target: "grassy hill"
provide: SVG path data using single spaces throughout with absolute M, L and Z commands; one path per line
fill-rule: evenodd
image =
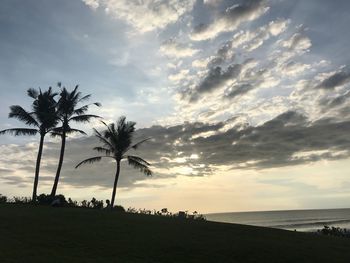
M 265 228 L 223 223 L 203 222 L 153 216 L 84 209 L 70 208 L 34 207 L 25 205 L 0 205 L 0 263 L 19 262 L 31 263 L 48 262 L 52 263 L 59 262 L 125 262 L 129 263 L 138 262 L 213 262 L 217 263 L 234 262 L 328 262 L 350 262 L 350 239 L 330 237 Z

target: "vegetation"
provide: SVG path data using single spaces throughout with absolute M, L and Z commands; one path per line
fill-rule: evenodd
M 77 132 L 85 135 L 85 132 L 81 130 L 72 128 L 69 124 L 73 122 L 78 123 L 84 123 L 88 122 L 93 118 L 101 118 L 96 115 L 86 114 L 89 108 L 89 104 L 78 106 L 81 103 L 89 99 L 91 96 L 90 94 L 83 96 L 78 90 L 78 84 L 71 93 L 64 87 L 62 88 L 59 99 L 57 105 L 57 115 L 61 123 L 61 127 L 55 129 L 57 135 L 61 136 L 61 147 L 59 160 L 57 170 L 52 189 L 51 194 L 54 197 L 56 194 L 58 184 L 62 166 L 63 162 L 66 142 L 66 136 L 71 133 Z M 101 106 L 101 104 L 96 102 L 91 104 L 93 104 L 97 106 Z M 61 88 L 61 84 L 59 83 L 59 87 Z
M 320 230 L 317 231 L 318 234 L 326 235 L 328 236 L 332 236 L 345 237 L 350 238 L 350 231 L 346 229 L 343 229 L 338 227 L 334 227 L 324 226 L 324 228 Z
M 8 129 L 0 131 L 0 134 L 10 133 L 16 136 L 23 135 L 35 135 L 39 134 L 40 138 L 39 147 L 37 156 L 34 180 L 32 198 L 32 200 L 36 200 L 40 166 L 44 142 L 44 138 L 46 134 L 52 132 L 58 122 L 56 108 L 56 102 L 54 98 L 57 94 L 52 92 L 51 86 L 47 91 L 43 92 L 39 89 L 39 91 L 32 89 L 28 89 L 27 94 L 34 100 L 32 104 L 32 111 L 30 112 L 26 111 L 25 109 L 18 105 L 14 105 L 10 107 L 9 118 L 15 118 L 23 122 L 27 125 L 35 128 L 16 128 Z
M 98 200 L 94 197 L 90 200 L 92 201 L 84 200 L 80 202 L 73 200 L 70 198 L 66 199 L 65 195 L 58 195 L 54 197 L 50 195 L 44 194 L 40 194 L 37 198 L 36 204 L 41 206 L 64 207 L 76 208 L 95 209 L 99 210 L 106 209 L 110 209 L 110 201 L 106 199 L 106 206 L 103 200 Z M 195 211 L 191 214 L 186 211 L 182 211 L 175 213 L 169 212 L 167 208 L 164 208 L 159 211 L 156 210 L 138 209 L 130 207 L 126 210 L 122 205 L 116 205 L 113 207 L 113 211 L 118 212 L 125 212 L 129 213 L 150 215 L 172 217 L 184 219 L 201 220 L 205 220 L 204 216 Z M 5 196 L 0 194 L 0 204 L 26 204 L 24 205 L 32 204 L 31 199 L 26 197 L 17 197 L 9 198 Z
M 108 125 L 103 122 L 101 122 L 105 125 L 106 129 L 101 133 L 94 129 L 96 137 L 103 143 L 103 147 L 96 147 L 93 149 L 104 154 L 105 155 L 96 156 L 85 160 L 79 163 L 76 168 L 83 164 L 96 162 L 101 161 L 102 158 L 113 158 L 116 162 L 116 172 L 113 187 L 111 202 L 110 207 L 113 208 L 115 200 L 116 190 L 120 172 L 120 165 L 122 160 L 125 159 L 128 161 L 128 164 L 139 170 L 146 175 L 151 176 L 152 172 L 149 168 L 149 163 L 140 157 L 132 155 L 126 155 L 131 149 L 135 150 L 143 143 L 149 139 L 142 140 L 132 145 L 132 141 L 135 130 L 135 122 L 126 121 L 126 117 L 120 117 L 116 125 L 113 123 Z
M 158 262 L 233 262 L 244 263 L 257 262 L 261 263 L 268 262 L 294 263 L 311 262 L 350 262 L 350 239 L 325 236 L 266 228 L 192 220 L 181 220 L 177 218 L 140 214 L 120 213 L 112 213 L 108 210 L 61 208 L 53 208 L 45 206 L 19 205 L 0 205 L 0 262 L 4 263 L 15 262 L 24 262 L 28 263 L 49 262 L 55 263 L 62 262 L 88 263 L 109 262 L 131 263 Z

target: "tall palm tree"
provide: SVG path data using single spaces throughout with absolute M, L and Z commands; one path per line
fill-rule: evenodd
M 10 108 L 9 118 L 15 118 L 34 128 L 16 128 L 8 129 L 0 131 L 0 134 L 10 133 L 16 136 L 23 135 L 35 135 L 39 134 L 40 138 L 39 147 L 37 156 L 34 180 L 33 190 L 32 197 L 32 201 L 36 201 L 38 183 L 40 166 L 43 148 L 44 140 L 45 135 L 50 132 L 53 132 L 55 126 L 57 125 L 58 121 L 56 109 L 56 102 L 54 97 L 58 94 L 57 93 L 53 93 L 51 87 L 47 91 L 43 92 L 39 89 L 39 91 L 34 89 L 28 89 L 27 93 L 30 97 L 34 99 L 32 106 L 32 110 L 30 113 L 18 105 L 12 105 Z
M 83 134 L 87 134 L 84 131 L 77 129 L 72 128 L 69 124 L 73 122 L 78 123 L 84 123 L 88 122 L 93 118 L 100 118 L 98 115 L 85 114 L 88 110 L 89 106 L 93 104 L 99 107 L 102 105 L 97 102 L 91 104 L 87 104 L 82 106 L 77 106 L 81 103 L 87 100 L 91 97 L 91 94 L 83 96 L 78 90 L 78 84 L 70 93 L 64 86 L 61 90 L 60 97 L 57 103 L 57 109 L 58 117 L 62 125 L 55 129 L 56 135 L 61 136 L 61 145 L 59 161 L 57 170 L 54 182 L 51 193 L 51 196 L 55 196 L 56 194 L 58 184 L 62 166 L 64 157 L 66 142 L 66 138 L 68 134 L 76 132 Z M 58 87 L 61 88 L 61 83 L 58 83 Z
M 149 139 L 142 140 L 136 143 L 137 144 L 132 144 L 132 139 L 135 131 L 135 127 L 136 123 L 131 121 L 126 122 L 126 118 L 123 116 L 119 118 L 116 126 L 114 123 L 108 125 L 103 122 L 102 123 L 108 128 L 101 133 L 94 129 L 95 135 L 103 144 L 103 147 L 98 147 L 92 148 L 98 152 L 105 154 L 103 155 L 89 158 L 79 163 L 75 168 L 77 168 L 82 164 L 98 162 L 103 158 L 113 158 L 116 162 L 116 172 L 113 187 L 111 202 L 111 209 L 113 209 L 115 198 L 117 185 L 119 177 L 121 160 L 126 159 L 128 162 L 128 164 L 139 170 L 143 173 L 148 176 L 152 175 L 152 171 L 148 167 L 150 164 L 146 161 L 140 157 L 131 155 L 127 155 L 128 151 L 132 149 L 136 150 L 141 144 Z

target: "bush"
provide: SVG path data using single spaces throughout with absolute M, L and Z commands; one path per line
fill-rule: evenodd
M 68 202 L 66 201 L 65 196 L 60 194 L 61 195 L 57 195 L 54 197 L 50 196 L 52 195 L 43 194 L 39 194 L 41 195 L 37 196 L 37 200 L 38 204 L 43 205 L 63 206 L 67 206 Z
M 80 207 L 85 208 L 90 208 L 90 202 L 86 200 L 83 200 L 81 203 Z
M 123 206 L 119 205 L 115 205 L 113 208 L 114 211 L 121 212 L 125 212 L 125 210 Z
M 7 203 L 7 197 L 0 194 L 0 203 Z
M 31 201 L 31 198 L 25 197 L 13 197 L 12 202 L 16 204 L 26 204 L 31 203 L 32 199 Z
M 39 194 L 41 195 L 37 196 L 37 200 L 38 204 L 43 205 L 51 205 L 52 201 L 53 203 L 54 198 L 51 197 L 51 195 L 43 194 Z
M 79 205 L 77 201 L 73 200 L 70 198 L 68 198 L 67 206 L 68 205 L 70 207 L 79 207 Z
M 97 200 L 93 197 L 90 203 L 91 203 L 93 209 L 102 209 L 104 207 L 103 200 Z
M 344 228 L 344 229 L 338 227 L 334 227 L 324 226 L 324 228 L 320 230 L 317 231 L 317 233 L 324 235 L 333 236 L 346 237 L 350 237 L 350 231 Z

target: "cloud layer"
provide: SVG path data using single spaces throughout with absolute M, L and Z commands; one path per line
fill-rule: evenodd
M 137 154 L 151 162 L 154 173 L 154 178 L 169 178 L 181 175 L 188 176 L 203 176 L 215 174 L 216 170 L 224 166 L 226 170 L 235 169 L 266 169 L 311 163 L 321 160 L 336 160 L 350 157 L 350 139 L 348 135 L 350 131 L 350 120 L 342 121 L 327 119 L 312 122 L 300 112 L 288 111 L 261 125 L 254 127 L 239 121 L 235 118 L 213 124 L 203 123 L 184 123 L 179 125 L 166 127 L 162 126 L 155 126 L 138 130 L 136 138 L 153 138 L 138 149 Z M 91 149 L 99 143 L 92 137 L 78 139 L 71 139 L 67 147 L 67 152 L 62 175 L 62 183 L 77 187 L 84 187 L 99 186 L 105 188 L 110 188 L 115 169 L 115 164 L 107 160 L 99 164 L 87 166 L 77 170 L 73 167 L 82 160 L 95 155 Z M 31 184 L 31 179 L 18 176 L 10 176 L 19 170 L 30 176 L 34 169 L 35 149 L 37 144 L 30 144 L 22 147 L 15 145 L 3 145 L 1 150 L 1 179 L 7 183 L 22 185 L 27 183 Z M 47 143 L 44 152 L 44 163 L 41 182 L 51 184 L 57 164 L 59 143 Z M 120 186 L 125 188 L 142 186 L 141 182 L 148 178 L 124 164 L 120 181 Z M 16 156 L 18 161 L 14 161 Z

